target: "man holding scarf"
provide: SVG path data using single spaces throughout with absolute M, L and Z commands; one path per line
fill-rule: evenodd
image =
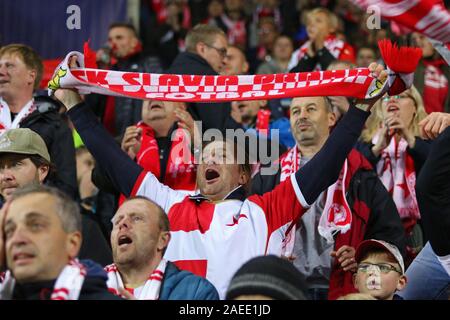
M 343 174 L 336 183 L 323 192 L 299 220 L 291 226 L 283 246 L 283 255 L 293 260 L 295 266 L 302 272 L 308 284 L 310 299 L 334 299 L 354 291 L 351 271 L 356 267 L 354 258 L 355 249 L 363 239 L 376 238 L 391 242 L 404 249 L 404 232 L 394 202 L 373 171 L 371 166 L 361 154 L 353 149 L 348 156 L 342 169 Z M 278 166 L 276 175 L 263 175 L 259 172 L 252 180 L 253 192 L 259 194 L 273 190 L 279 183 L 287 179 L 301 167 L 308 163 L 323 146 L 330 135 L 330 131 L 336 124 L 336 117 L 332 110 L 331 101 L 326 97 L 302 97 L 293 99 L 290 108 L 291 129 L 297 144 L 281 157 L 276 164 Z M 342 226 L 345 230 L 318 230 L 324 227 L 323 220 L 333 208 L 341 208 L 344 215 L 351 215 Z
M 197 181 L 201 194 L 190 197 L 171 189 L 157 181 L 153 174 L 144 171 L 119 148 L 82 101 L 79 95 L 74 90 L 58 89 L 54 95 L 70 110 L 68 114 L 86 145 L 98 162 L 111 178 L 114 184 L 126 195 L 143 195 L 156 202 L 167 213 L 171 223 L 172 239 L 165 256 L 169 260 L 176 262 L 177 266 L 205 277 L 213 283 L 222 298 L 233 274 L 244 262 L 255 256 L 268 253 L 281 254 L 281 246 L 287 227 L 299 218 L 324 189 L 336 181 L 346 157 L 356 141 L 369 114 L 369 110 L 377 98 L 361 99 L 356 106 L 352 106 L 347 114 L 334 130 L 330 138 L 315 158 L 272 191 L 261 196 L 246 197 L 245 190 L 250 178 L 249 163 L 236 163 L 235 151 L 240 147 L 232 142 L 215 141 L 207 145 L 197 172 Z M 381 66 L 373 64 L 369 69 L 382 84 L 388 76 Z

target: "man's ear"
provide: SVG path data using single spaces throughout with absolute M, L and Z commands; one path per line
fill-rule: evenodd
M 358 286 L 357 273 L 354 273 L 352 277 L 353 284 L 355 289 L 358 289 Z
M 245 171 L 241 165 L 240 164 L 239 182 L 238 180 L 239 185 L 246 185 L 250 179 L 250 177 L 249 173 Z
M 45 179 L 48 175 L 50 169 L 48 165 L 43 165 L 39 166 L 37 170 L 38 170 L 38 174 L 39 182 L 42 183 L 43 183 Z
M 399 278 L 398 283 L 396 288 L 399 292 L 400 291 L 404 289 L 407 283 L 407 277 L 404 275 L 403 275 Z
M 328 124 L 329 128 L 331 128 L 335 126 L 336 124 L 336 114 L 333 112 L 329 112 L 328 115 Z
M 162 231 L 160 234 L 158 241 L 157 248 L 157 250 L 162 252 L 168 245 L 170 241 L 171 237 L 170 231 Z
M 246 60 L 243 65 L 243 66 L 242 70 L 245 75 L 249 70 L 249 64 Z
M 28 80 L 27 78 L 28 82 L 27 83 L 32 85 L 34 88 L 34 84 L 36 80 L 37 75 L 37 71 L 33 69 L 30 69 L 28 75 Z
M 81 248 L 82 238 L 81 232 L 77 231 L 71 233 L 69 233 L 67 238 L 66 247 L 67 252 L 70 258 L 73 259 L 77 257 Z
M 198 42 L 195 47 L 196 51 L 196 53 L 202 57 L 204 57 L 205 53 L 206 45 L 202 42 Z

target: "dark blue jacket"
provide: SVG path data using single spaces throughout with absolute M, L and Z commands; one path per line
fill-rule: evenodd
M 165 272 L 160 294 L 159 300 L 219 300 L 219 296 L 217 291 L 213 285 L 206 279 L 195 275 L 191 272 L 179 270 L 172 262 L 168 262 Z

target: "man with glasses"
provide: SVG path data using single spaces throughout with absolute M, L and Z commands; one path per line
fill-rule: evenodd
M 199 24 L 192 29 L 186 36 L 186 52 L 180 52 L 166 73 L 171 74 L 202 75 L 217 75 L 222 72 L 225 66 L 228 46 L 226 35 L 222 30 L 214 26 Z M 188 110 L 196 120 L 202 121 L 203 130 L 214 128 L 221 130 L 228 129 L 236 129 L 242 127 L 230 117 L 231 107 L 229 103 L 192 103 Z
M 356 252 L 355 257 L 358 264 L 357 271 L 354 277 L 354 284 L 356 289 L 361 293 L 369 294 L 375 298 L 381 300 L 401 300 L 403 299 L 394 293 L 401 290 L 407 285 L 407 279 L 405 275 L 405 268 L 403 259 L 397 247 L 384 241 L 372 239 L 361 242 Z

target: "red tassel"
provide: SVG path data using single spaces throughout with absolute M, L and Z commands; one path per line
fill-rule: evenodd
M 402 47 L 398 48 L 396 44 L 393 44 L 389 39 L 383 39 L 378 42 L 381 54 L 384 61 L 389 68 L 396 73 L 406 73 L 406 74 L 414 72 L 422 55 L 422 51 L 420 48 L 410 47 Z
M 89 48 L 89 46 L 90 38 L 88 41 L 84 43 L 84 62 L 85 68 L 91 68 L 98 69 L 97 63 L 96 60 L 96 52 Z

